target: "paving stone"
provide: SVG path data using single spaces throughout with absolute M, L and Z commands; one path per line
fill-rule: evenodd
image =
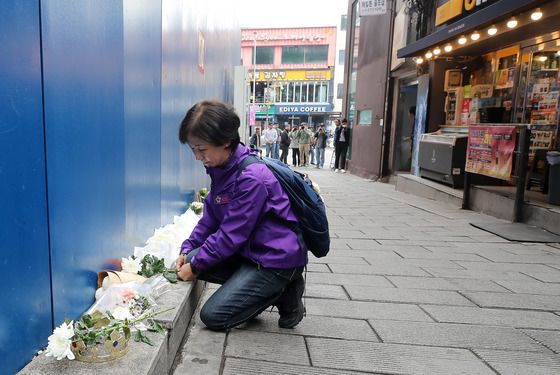
M 270 333 L 256 332 L 244 330 L 232 330 L 228 335 L 227 340 L 227 344 L 225 352 L 226 356 L 237 357 L 287 363 L 306 365 L 310 365 L 305 343 L 303 337 L 294 335 L 289 335 Z
M 424 289 L 443 290 L 466 291 L 480 291 L 503 292 L 508 292 L 508 290 L 493 281 L 489 280 L 463 279 L 440 278 L 434 277 L 418 277 L 396 276 L 387 276 L 388 279 L 399 288 Z
M 381 250 L 381 245 L 376 241 L 372 239 L 348 239 L 350 240 L 346 240 L 346 242 L 347 246 L 351 249 L 358 250 Z
M 533 330 L 524 329 L 523 332 L 531 337 L 535 340 L 548 348 L 558 354 L 560 354 L 560 333 L 557 331 Z
M 307 283 L 339 285 L 361 285 L 384 286 L 391 287 L 392 285 L 385 277 L 377 275 L 349 274 L 319 273 L 307 273 Z
M 337 285 L 328 285 L 318 284 L 306 283 L 305 294 L 306 297 L 319 298 L 348 300 L 349 298 L 347 294 L 341 286 Z
M 330 253 L 338 258 L 362 258 L 366 256 L 370 259 L 385 259 L 389 260 L 394 259 L 402 259 L 402 257 L 388 248 L 385 250 L 341 250 L 339 249 L 330 251 L 329 255 L 330 257 Z M 315 258 L 313 259 L 319 261 L 327 258 Z M 354 264 L 349 262 L 345 264 Z M 342 263 L 341 261 L 336 263 Z
M 501 271 L 514 271 L 526 273 L 534 272 L 541 273 L 555 273 L 554 269 L 545 265 L 539 264 L 517 263 L 508 263 L 486 262 L 478 262 L 460 261 L 456 261 L 456 264 L 460 265 L 466 269 L 480 270 Z M 559 276 L 560 275 L 560 271 L 558 271 Z
M 510 281 L 500 280 L 495 282 L 515 293 L 537 294 L 548 295 L 560 295 L 560 285 L 552 283 L 534 282 L 524 282 Z
M 435 319 L 440 322 L 473 324 L 478 325 L 484 325 L 503 326 L 521 328 L 560 329 L 560 317 L 548 312 L 511 310 L 501 309 L 494 309 L 448 306 L 433 306 L 423 305 L 422 307 Z
M 277 323 L 279 315 L 275 312 L 270 312 L 267 310 L 254 319 L 244 324 L 239 328 L 255 331 L 268 332 L 298 335 L 318 337 L 324 337 L 378 342 L 379 340 L 377 336 L 369 325 L 366 320 L 338 318 L 308 315 L 293 329 L 285 329 L 279 328 Z
M 533 281 L 535 280 L 521 273 L 513 271 L 499 271 L 477 270 L 456 270 L 444 268 L 425 267 L 424 270 L 436 277 L 463 278 L 494 280 L 521 280 Z
M 535 272 L 533 271 L 523 272 L 528 275 L 532 277 L 537 280 L 544 282 L 560 283 L 560 270 L 556 271 L 550 272 Z
M 307 340 L 313 366 L 369 372 L 379 372 L 384 374 L 445 375 L 453 374 L 457 375 L 496 374 L 470 352 L 466 350 L 379 343 L 372 343 L 356 341 L 344 341 L 328 339 L 308 338 Z
M 393 250 L 401 256 L 406 259 L 432 259 L 455 260 L 478 261 L 488 262 L 488 260 L 483 258 L 479 254 L 453 252 L 449 253 L 443 253 L 439 252 L 437 253 L 426 250 L 422 251 L 416 250 L 409 250 L 400 248 Z
M 309 263 L 307 266 L 307 270 L 308 272 L 321 273 L 331 273 L 331 269 L 325 264 L 313 263 Z
M 483 349 L 474 349 L 475 353 L 501 374 L 514 375 L 545 375 L 560 374 L 560 356 L 548 353 L 531 353 L 516 351 L 488 350 Z
M 329 369 L 321 367 L 316 367 L 286 364 L 261 361 L 232 358 L 226 358 L 223 374 L 226 375 L 253 375 L 271 374 L 294 375 L 363 375 L 363 373 L 351 371 L 343 371 L 336 369 Z
M 331 238 L 330 245 L 331 252 L 335 250 L 336 249 L 352 249 L 348 246 L 347 241 L 349 241 L 345 239 Z
M 330 231 L 333 232 L 338 237 L 336 238 L 347 239 L 365 239 L 371 237 L 368 235 L 360 230 L 339 230 L 335 231 Z
M 405 304 L 372 302 L 352 301 L 310 299 L 306 300 L 307 314 L 314 315 L 360 319 L 390 319 L 401 320 L 424 321 L 431 321 L 433 320 L 418 307 L 414 305 Z
M 560 264 L 560 255 L 520 255 L 510 254 L 512 253 L 486 252 L 485 257 L 492 261 L 496 262 L 515 263 L 528 263 L 551 264 Z
M 310 264 L 347 264 L 366 265 L 370 264 L 362 257 L 357 255 L 353 256 L 340 256 L 337 251 L 337 255 L 330 255 L 335 253 L 333 252 L 325 257 L 321 258 L 310 257 L 309 260 Z M 353 250 L 347 252 L 353 251 Z
M 463 306 L 475 306 L 472 302 L 465 298 L 461 295 L 453 291 L 424 290 L 397 288 L 387 288 L 364 286 L 346 286 L 345 288 L 352 300 L 376 301 L 381 302 L 398 302 L 402 303 L 456 305 Z
M 560 310 L 560 296 L 540 295 L 523 294 L 503 293 L 481 292 L 465 292 L 464 295 L 482 307 L 493 307 L 519 309 L 527 309 L 551 311 Z
M 397 267 L 419 267 L 417 268 L 424 267 L 448 268 L 455 269 L 465 269 L 456 263 L 449 260 L 441 259 L 399 259 L 395 260 L 391 259 L 371 259 L 367 256 L 364 257 L 372 266 L 389 268 L 389 269 Z
M 374 329 L 384 342 L 459 348 L 477 348 L 532 351 L 537 352 L 550 352 L 547 348 L 539 344 L 521 332 L 513 328 L 460 324 L 401 321 L 387 320 L 369 320 Z
M 334 264 L 330 266 L 334 273 L 356 274 L 383 275 L 395 275 L 418 276 L 431 276 L 419 267 L 411 266 L 407 266 L 395 264 L 394 266 L 380 265 L 375 264 L 370 266 L 352 265 Z

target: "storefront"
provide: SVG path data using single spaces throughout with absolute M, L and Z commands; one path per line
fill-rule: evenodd
M 431 134 L 417 137 L 413 149 L 413 160 L 420 175 L 454 186 L 460 186 L 464 167 L 466 138 L 470 127 L 510 124 L 522 125 L 530 129 L 529 168 L 546 168 L 546 153 L 551 150 L 558 150 L 560 146 L 558 139 L 560 76 L 560 1 L 500 0 L 475 1 L 471 0 L 449 0 L 438 7 L 435 19 L 436 31 L 422 39 L 408 45 L 398 51 L 398 57 L 413 57 L 430 82 L 430 98 L 427 102 L 425 132 Z M 443 143 L 448 154 L 437 150 Z M 509 176 L 505 176 L 504 184 L 510 183 Z M 546 193 L 546 187 L 540 186 L 540 191 Z

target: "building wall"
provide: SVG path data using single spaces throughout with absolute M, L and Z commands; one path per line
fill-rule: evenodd
M 391 1 L 387 1 L 388 12 L 384 15 L 361 17 L 359 31 L 359 41 L 357 61 L 356 102 L 356 112 L 353 120 L 352 135 L 352 152 L 349 170 L 354 174 L 368 178 L 380 177 L 382 173 L 382 167 L 381 162 L 385 128 L 387 124 L 385 117 L 387 71 L 392 31 Z M 371 124 L 360 125 L 359 111 L 371 110 Z M 349 54 L 352 49 L 348 47 L 354 42 L 353 34 L 349 31 L 347 39 L 347 50 Z M 354 2 L 349 0 L 349 16 Z M 349 80 L 348 69 L 345 80 Z M 345 60 L 348 64 L 349 57 Z
M 12 373 L 23 367 L 46 342 L 51 330 L 66 318 L 77 319 L 93 303 L 97 271 L 118 266 L 121 257 L 132 254 L 134 246 L 141 246 L 155 229 L 172 221 L 173 215 L 184 211 L 198 188 L 209 183 L 204 171 L 185 146 L 179 144 L 177 137 L 179 123 L 188 108 L 201 99 L 211 97 L 233 102 L 233 66 L 239 62 L 240 34 L 234 19 L 235 2 L 221 1 L 219 5 L 202 2 L 131 0 L 116 2 L 109 0 L 87 0 L 71 3 L 52 0 L 7 0 L 0 3 L 0 43 L 9 51 L 0 58 L 0 151 L 0 168 L 0 241 L 2 248 L 0 267 L 0 293 L 8 302 L 0 311 L 0 361 L 3 373 Z
M 336 37 L 337 31 L 336 27 L 309 27 L 305 28 L 286 28 L 264 29 L 243 29 L 241 46 L 242 48 L 242 57 L 243 65 L 252 69 L 252 54 L 254 43 L 254 32 L 256 32 L 257 47 L 275 46 L 275 61 L 273 65 L 259 65 L 257 69 L 299 69 L 304 68 L 308 69 L 319 68 L 323 68 L 335 65 L 336 47 Z M 329 45 L 328 59 L 327 64 L 281 64 L 281 57 L 282 46 L 303 46 L 306 45 Z

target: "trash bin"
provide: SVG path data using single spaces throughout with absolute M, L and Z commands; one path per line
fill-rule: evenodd
M 550 165 L 549 172 L 549 181 L 548 200 L 549 204 L 560 205 L 560 151 L 549 151 L 547 154 L 547 160 Z

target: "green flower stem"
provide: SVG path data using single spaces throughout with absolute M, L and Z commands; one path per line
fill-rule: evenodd
M 127 320 L 118 322 L 108 326 L 96 330 L 88 331 L 94 333 L 96 339 L 99 337 L 108 337 L 113 331 L 117 331 L 126 327 L 133 326 L 137 323 L 145 320 L 150 319 L 158 315 L 169 311 L 174 309 L 174 307 L 173 307 L 148 313 L 140 316 L 136 318 L 129 321 Z M 87 334 L 83 336 L 78 334 L 75 341 L 84 340 Z

